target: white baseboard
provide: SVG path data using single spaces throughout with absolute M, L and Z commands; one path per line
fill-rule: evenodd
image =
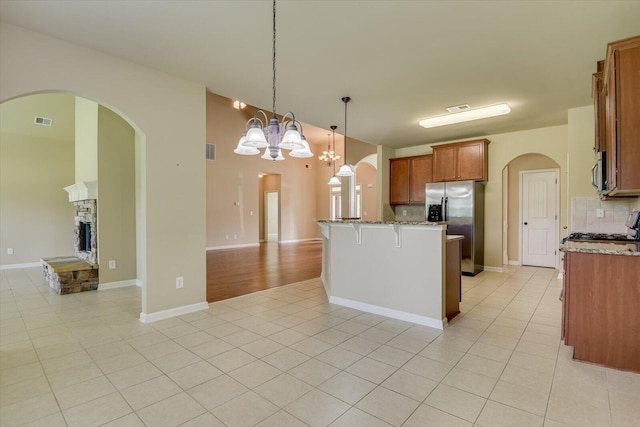
M 249 244 L 226 245 L 222 246 L 207 247 L 206 250 L 208 251 L 212 250 L 229 249 L 239 248 L 248 247 L 252 247 L 259 246 L 259 243 L 251 243 Z
M 315 241 L 322 240 L 321 238 L 317 238 L 317 237 L 315 238 L 298 239 L 294 240 L 280 241 L 281 244 L 296 243 L 311 241 Z
M 521 262 L 517 260 L 509 260 L 508 265 L 520 266 L 521 264 Z
M 0 265 L 0 270 L 20 269 L 23 268 L 41 267 L 42 266 L 41 262 L 31 262 L 33 263 L 12 264 L 8 264 Z
M 504 267 L 497 267 L 489 266 L 485 266 L 483 267 L 484 271 L 501 273 L 504 272 Z
M 441 320 L 388 308 L 364 303 L 338 297 L 332 296 L 328 299 L 330 303 L 347 307 L 366 312 L 392 318 L 417 324 L 442 330 L 447 323 L 447 319 L 445 318 Z
M 98 289 L 99 291 L 119 288 L 132 286 L 136 286 L 137 280 L 133 279 L 129 279 L 131 280 L 117 281 L 118 282 L 99 283 Z
M 208 302 L 201 302 L 193 304 L 174 308 L 151 313 L 145 313 L 141 312 L 139 320 L 143 323 L 150 323 L 174 317 L 183 315 L 202 310 L 205 310 L 209 308 Z

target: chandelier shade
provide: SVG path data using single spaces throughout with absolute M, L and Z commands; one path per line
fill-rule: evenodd
M 311 152 L 310 147 L 304 136 L 305 135 L 301 135 L 301 142 L 303 146 L 303 148 L 299 149 L 295 149 L 291 151 L 289 155 L 292 157 L 297 158 L 310 158 L 314 156 L 315 155 Z
M 244 143 L 246 140 L 246 136 L 247 132 L 244 132 L 238 143 L 237 147 L 234 151 L 234 153 L 241 155 L 255 155 L 260 153 L 261 152 L 257 149 L 259 148 L 245 146 Z

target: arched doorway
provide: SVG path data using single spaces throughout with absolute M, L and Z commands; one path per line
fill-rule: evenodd
M 536 153 L 527 153 L 514 158 L 503 168 L 503 256 L 505 264 L 518 265 L 532 265 L 550 267 L 558 267 L 558 255 L 556 249 L 558 241 L 560 222 L 560 166 L 552 159 L 544 155 Z M 545 234 L 541 231 L 535 236 L 529 235 L 532 224 L 531 218 L 542 216 L 544 211 L 544 217 L 552 216 L 553 224 L 546 223 L 545 227 L 552 227 L 552 233 Z M 545 251 L 553 250 L 552 259 L 541 260 L 536 256 L 527 255 L 543 251 L 543 246 Z M 543 178 L 544 182 L 540 181 L 532 181 Z M 546 197 L 543 201 L 539 201 L 542 196 Z M 531 180 L 531 184 L 522 186 Z
M 99 221 L 93 225 L 95 238 L 95 257 L 91 260 L 100 266 L 99 289 L 104 289 L 134 285 L 142 286 L 144 273 L 143 217 L 138 207 L 143 205 L 143 193 L 140 189 L 141 143 L 145 138 L 118 113 L 89 99 L 62 92 L 42 92 L 13 98 L 0 104 L 3 117 L 0 127 L 2 134 L 2 213 L 0 223 L 4 240 L 15 242 L 17 258 L 1 260 L 3 265 L 39 266 L 39 258 L 74 255 L 74 232 L 77 204 L 70 202 L 64 188 L 82 182 L 95 183 L 97 194 L 90 196 L 94 204 L 99 193 L 100 200 L 96 208 Z

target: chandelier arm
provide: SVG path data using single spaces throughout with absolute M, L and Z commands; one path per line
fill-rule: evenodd
M 263 111 L 264 110 L 258 109 L 254 114 L 253 118 L 248 121 L 247 123 L 254 121 L 259 122 L 262 128 L 265 128 L 266 124 L 270 122 L 269 121 L 267 114 Z M 264 122 L 258 118 L 258 113 L 262 113 L 264 117 Z

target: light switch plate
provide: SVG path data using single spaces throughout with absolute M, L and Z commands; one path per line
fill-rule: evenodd
M 600 208 L 596 209 L 596 217 L 599 218 L 604 218 L 605 216 L 605 210 L 603 208 Z

